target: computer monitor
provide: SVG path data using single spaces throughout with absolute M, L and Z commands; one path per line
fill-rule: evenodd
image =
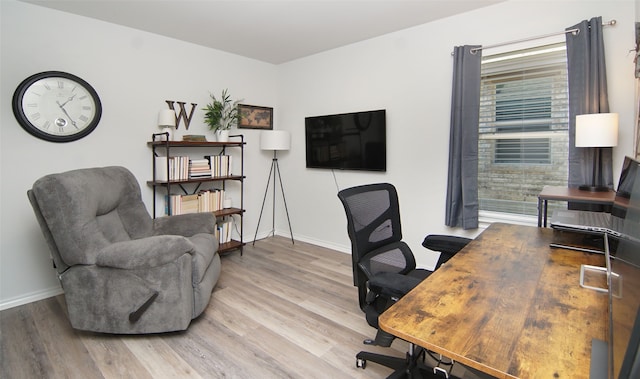
M 608 265 L 610 317 L 609 324 L 608 358 L 609 378 L 625 379 L 640 378 L 640 232 L 640 170 L 634 170 L 626 172 L 629 177 L 625 179 L 633 184 L 629 189 L 629 196 L 623 223 L 623 232 L 616 249 L 609 258 Z M 631 160 L 631 167 L 635 166 Z

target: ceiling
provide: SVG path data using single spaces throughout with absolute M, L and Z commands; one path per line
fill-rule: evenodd
M 25 2 L 105 21 L 177 39 L 270 63 L 279 64 L 360 41 L 494 4 L 505 0 L 352 0 L 348 1 L 326 0 L 288 0 L 284 1 L 262 0 L 129 0 L 20 0 Z

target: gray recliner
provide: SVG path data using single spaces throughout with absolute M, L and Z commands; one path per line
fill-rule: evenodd
M 139 183 L 131 172 L 121 166 L 77 170 L 44 176 L 35 182 L 28 196 L 49 247 L 64 292 L 72 328 L 98 332 L 130 334 L 151 333 L 185 330 L 193 319 L 202 313 L 207 306 L 213 289 L 219 277 L 221 266 L 215 230 L 215 216 L 209 212 L 151 219 L 142 201 Z

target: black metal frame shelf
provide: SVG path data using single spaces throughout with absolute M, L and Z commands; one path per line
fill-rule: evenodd
M 147 184 L 153 188 L 153 217 L 156 218 L 157 187 L 162 187 L 166 188 L 166 193 L 170 195 L 172 186 L 177 186 L 186 194 L 190 194 L 197 193 L 202 184 L 212 182 L 218 181 L 222 182 L 223 190 L 226 186 L 226 181 L 236 181 L 240 183 L 240 208 L 226 208 L 213 212 L 216 217 L 221 217 L 237 215 L 240 217 L 240 227 L 238 231 L 240 241 L 234 240 L 227 243 L 220 244 L 219 251 L 221 253 L 232 250 L 239 249 L 242 255 L 244 244 L 243 235 L 244 227 L 243 216 L 245 211 L 244 206 L 244 158 L 244 148 L 246 144 L 243 135 L 231 135 L 230 139 L 239 139 L 239 141 L 234 140 L 227 142 L 206 142 L 184 141 L 170 141 L 168 133 L 157 133 L 152 135 L 152 140 L 146 144 L 152 149 L 152 160 L 153 180 L 147 181 Z M 176 180 L 156 180 L 156 159 L 159 155 L 157 149 L 164 149 L 166 157 L 171 157 L 171 148 L 196 148 L 194 147 L 207 148 L 218 148 L 220 155 L 226 154 L 226 148 L 240 148 L 240 175 L 221 176 L 213 177 Z M 196 184 L 195 188 L 191 192 L 184 186 L 189 184 Z M 168 213 L 171 214 L 171 205 L 169 202 L 168 207 Z M 167 159 L 167 173 L 169 170 L 169 164 Z

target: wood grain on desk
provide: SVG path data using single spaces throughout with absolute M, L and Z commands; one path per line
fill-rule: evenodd
M 604 255 L 549 248 L 549 243 L 554 242 L 554 232 L 549 229 L 503 224 L 493 224 L 452 259 L 380 316 L 379 323 L 382 329 L 401 338 L 499 378 L 588 378 L 592 338 L 605 339 L 607 312 L 607 294 L 579 287 L 580 264 L 604 266 Z

